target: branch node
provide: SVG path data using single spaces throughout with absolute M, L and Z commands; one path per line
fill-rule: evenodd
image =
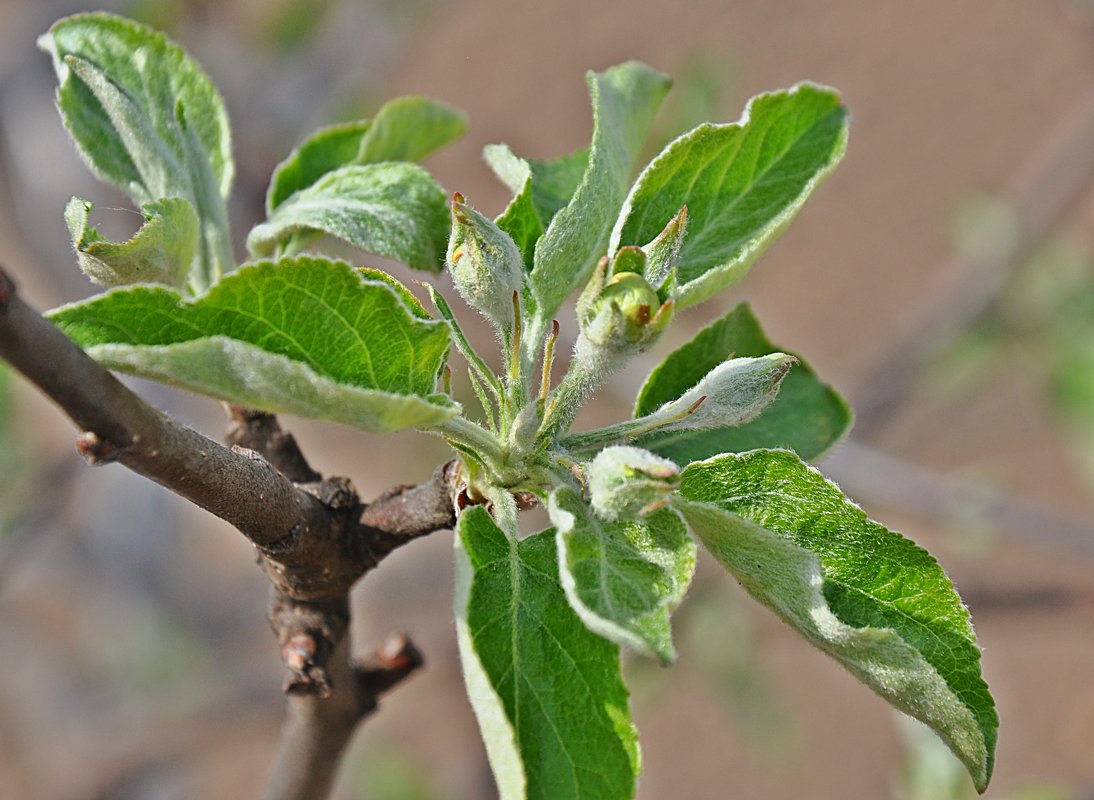
M 401 633 L 392 633 L 370 658 L 352 664 L 352 671 L 362 706 L 366 712 L 376 709 L 380 696 L 396 686 L 424 665 L 424 659 L 421 653 L 408 637 Z
M 113 442 L 103 439 L 93 431 L 83 431 L 76 437 L 75 449 L 85 460 L 89 464 L 94 466 L 112 463 L 118 460 L 128 448 L 128 446 L 120 446 Z M 4 300 L 0 296 L 0 306 Z M 0 294 L 4 290 L 0 286 Z

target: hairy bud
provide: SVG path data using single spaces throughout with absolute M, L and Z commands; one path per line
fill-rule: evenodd
M 510 236 L 485 217 L 464 203 L 462 196 L 457 193 L 452 200 L 452 228 L 447 259 L 455 287 L 467 302 L 503 331 L 512 331 L 514 322 L 513 292 L 521 290 L 524 278 L 523 260 L 520 252 Z
M 679 484 L 679 468 L 672 462 L 637 447 L 617 446 L 604 449 L 596 456 L 587 469 L 588 485 L 592 507 L 597 514 L 607 520 L 638 517 L 664 506 Z

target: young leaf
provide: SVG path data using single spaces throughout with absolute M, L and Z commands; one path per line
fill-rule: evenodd
M 702 431 L 655 432 L 639 440 L 642 446 L 682 464 L 729 452 L 740 452 L 760 448 L 790 448 L 806 461 L 818 458 L 836 443 L 850 428 L 853 416 L 849 405 L 834 389 L 819 380 L 813 370 L 800 359 L 781 382 L 778 396 L 752 420 L 736 426 L 726 425 Z M 694 339 L 672 353 L 650 373 L 638 395 L 634 415 L 641 417 L 677 398 L 724 359 L 736 356 L 755 357 L 785 351 L 768 341 L 747 303 L 741 303 L 731 312 L 702 330 Z
M 517 156 L 504 144 L 489 145 L 484 148 L 484 158 L 501 181 L 513 191 L 517 198 L 526 195 L 534 216 L 542 230 L 546 230 L 556 213 L 568 204 L 582 181 L 589 161 L 589 149 L 585 148 L 553 160 L 524 159 Z
M 611 640 L 670 664 L 677 657 L 671 639 L 670 614 L 684 597 L 694 571 L 696 548 L 679 516 L 671 508 L 655 511 L 638 520 L 607 521 L 597 517 L 573 490 L 562 488 L 552 494 L 548 506 L 552 521 L 556 525 L 561 581 L 571 606 L 589 629 Z
M 286 159 L 275 167 L 266 196 L 266 212 L 268 216 L 289 197 L 295 192 L 309 187 L 326 174 L 340 167 L 353 164 L 361 148 L 361 141 L 370 126 L 369 119 L 352 122 L 335 124 L 316 130 L 295 148 Z
M 678 397 L 662 404 L 646 415 L 603 428 L 571 435 L 560 441 L 563 447 L 577 453 L 582 453 L 608 445 L 628 441 L 658 441 L 658 438 L 705 436 L 711 431 L 746 423 L 757 416 L 777 395 L 781 382 L 796 361 L 795 357 L 780 353 L 774 353 L 756 358 L 734 358 L 720 363 L 693 386 Z
M 594 114 L 594 128 L 588 162 L 582 181 L 565 207 L 555 214 L 535 250 L 532 282 L 541 317 L 548 319 L 572 291 L 584 283 L 607 244 L 612 224 L 623 202 L 633 166 L 653 117 L 670 86 L 668 77 L 636 62 L 629 62 L 600 73 L 588 73 L 588 83 Z M 654 238 L 660 229 L 641 242 Z
M 654 238 L 683 205 L 688 207 L 689 228 L 680 253 L 678 288 L 674 296 L 682 308 L 702 301 L 739 280 L 758 255 L 784 230 L 812 190 L 837 165 L 846 148 L 848 116 L 835 91 L 803 82 L 790 90 L 760 95 L 750 101 L 740 122 L 722 125 L 704 123 L 675 140 L 647 166 L 631 190 L 611 236 L 611 253 L 623 245 L 642 245 Z
M 378 280 L 343 263 L 308 257 L 250 265 L 223 279 L 204 295 L 188 302 L 171 288 L 146 286 L 112 291 L 91 300 L 59 308 L 49 316 L 73 339 L 104 365 L 240 404 L 308 417 L 331 419 L 375 432 L 434 425 L 454 415 L 459 409 L 448 398 L 432 394 L 449 347 L 448 324 L 421 318 L 421 308 L 408 307 L 405 288 L 393 289 L 389 278 Z
M 683 473 L 678 508 L 703 543 L 748 592 L 893 705 L 933 728 L 965 765 L 981 793 L 991 777 L 998 723 L 994 702 L 980 673 L 980 654 L 967 611 L 946 575 L 927 551 L 870 519 L 830 482 L 787 450 L 759 450 L 739 455 L 724 455 L 688 466 Z
M 436 150 L 459 138 L 467 129 L 467 115 L 443 103 L 422 96 L 405 96 L 388 101 L 378 112 L 362 140 L 356 163 L 363 164 L 391 161 L 420 161 Z
M 570 607 L 558 579 L 558 565 L 554 532 L 548 530 L 519 541 L 507 537 L 480 505 L 463 511 L 457 526 L 457 632 L 465 678 L 502 800 L 626 800 L 633 796 L 639 764 L 637 737 L 627 706 L 627 690 L 621 678 L 618 647 L 588 630 Z
M 446 105 L 424 97 L 408 96 L 395 99 L 382 106 L 374 119 L 333 125 L 317 131 L 302 142 L 274 171 L 266 201 L 268 215 L 295 192 L 309 187 L 325 174 L 343 166 L 391 161 L 418 161 L 462 135 L 466 128 L 466 116 Z
M 141 209 L 146 221 L 134 236 L 123 244 L 106 241 L 88 221 L 92 205 L 89 201 L 73 197 L 66 208 L 65 217 L 81 269 L 93 282 L 105 286 L 118 286 L 133 283 L 160 283 L 183 289 L 198 247 L 199 237 L 199 220 L 191 204 L 183 198 L 171 198 L 147 204 Z
M 227 117 L 218 92 L 200 68 L 184 51 L 161 34 L 137 23 L 105 13 L 92 13 L 63 18 L 39 39 L 39 45 L 51 55 L 59 80 L 57 103 L 65 124 L 87 164 L 98 177 L 126 192 L 140 206 L 170 197 L 188 198 L 199 215 L 202 229 L 202 258 L 191 280 L 196 288 L 205 287 L 232 264 L 224 202 L 230 188 L 234 171 Z
M 428 172 L 416 165 L 402 161 L 358 166 L 345 166 L 326 174 L 311 186 L 293 194 L 275 210 L 268 220 L 252 229 L 247 241 L 248 248 L 254 256 L 269 256 L 293 235 L 326 233 L 371 253 L 395 259 L 419 269 L 437 271 L 442 268 L 449 227 L 449 218 L 445 193 Z

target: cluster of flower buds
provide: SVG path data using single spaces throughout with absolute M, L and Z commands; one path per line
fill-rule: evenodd
M 659 236 L 644 247 L 628 246 L 619 248 L 611 261 L 602 258 L 578 301 L 577 312 L 583 335 L 592 345 L 614 354 L 637 354 L 649 348 L 666 328 L 673 315 L 674 303 L 669 295 L 675 284 L 675 273 L 686 226 L 686 206 L 668 224 Z

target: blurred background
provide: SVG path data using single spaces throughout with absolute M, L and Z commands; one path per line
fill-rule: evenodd
M 489 214 L 501 211 L 509 197 L 481 160 L 482 145 L 503 141 L 524 157 L 556 157 L 586 144 L 592 128 L 583 74 L 633 57 L 676 77 L 650 151 L 699 121 L 734 121 L 750 95 L 808 79 L 839 87 L 854 117 L 848 155 L 776 245 L 732 292 L 681 317 L 659 349 L 615 380 L 586 422 L 616 420 L 655 361 L 742 298 L 749 298 L 773 341 L 802 355 L 860 411 L 856 430 L 820 466 L 872 515 L 928 547 L 949 571 L 972 611 L 1002 723 L 993 798 L 1086 800 L 1094 795 L 1094 11 L 1090 1 L 896 2 L 724 0 L 720 2 L 457 0 L 122 0 L 97 4 L 165 29 L 199 60 L 223 92 L 233 124 L 237 173 L 232 219 L 238 244 L 260 217 L 269 172 L 297 141 L 320 124 L 370 115 L 386 99 L 406 92 L 433 95 L 470 113 L 469 135 L 426 163 L 444 185 Z M 258 797 L 271 762 L 283 707 L 281 666 L 265 620 L 266 588 L 247 543 L 223 524 L 119 466 L 90 469 L 74 454 L 72 425 L 17 377 L 0 374 L 0 795 L 45 800 Z M 948 753 L 747 598 L 705 561 L 675 623 L 680 662 L 666 670 L 633 657 L 626 663 L 646 763 L 638 798 L 881 798 L 959 800 L 975 794 Z M 495 793 L 459 673 L 451 614 L 451 536 L 441 532 L 398 551 L 355 592 L 355 643 L 369 649 L 393 629 L 409 631 L 426 654 L 428 668 L 383 701 L 350 750 L 337 796 L 346 800 L 479 800 Z M 0 0 L 0 259 L 33 305 L 46 309 L 93 293 L 73 259 L 61 210 L 74 193 L 97 202 L 95 222 L 110 236 L 127 236 L 140 222 L 122 197 L 94 181 L 73 150 L 51 103 L 55 77 L 34 39 L 59 16 L 92 7 L 64 0 Z M 411 433 L 383 437 L 287 418 L 317 470 L 350 476 L 366 499 L 395 483 L 423 481 L 446 453 L 436 441 Z M 142 395 L 213 437 L 225 423 L 218 403 L 134 381 Z

